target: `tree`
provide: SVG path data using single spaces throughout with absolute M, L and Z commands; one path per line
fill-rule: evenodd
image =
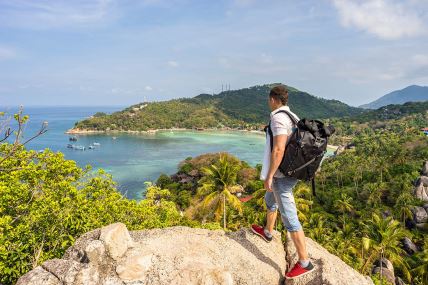
M 391 217 L 383 218 L 374 212 L 372 215 L 372 219 L 367 222 L 364 226 L 365 232 L 365 237 L 371 241 L 365 241 L 370 244 L 371 252 L 363 266 L 362 270 L 364 273 L 378 256 L 380 260 L 383 258 L 387 258 L 395 265 L 401 269 L 408 281 L 410 281 L 411 277 L 408 269 L 409 267 L 404 258 L 406 252 L 400 247 L 401 241 L 405 236 L 405 232 L 398 221 L 395 220 Z M 381 276 L 382 274 L 382 266 L 381 268 Z
M 353 210 L 353 207 L 351 203 L 352 202 L 352 198 L 348 196 L 344 193 L 341 193 L 341 199 L 336 200 L 335 203 L 334 203 L 338 210 L 342 213 L 343 217 L 343 229 L 345 229 L 346 225 L 346 219 L 345 215 Z
M 202 186 L 198 188 L 199 195 L 204 197 L 202 203 L 202 207 L 205 209 L 209 209 L 214 210 L 215 219 L 218 221 L 223 213 L 223 228 L 226 229 L 226 205 L 229 204 L 232 208 L 238 210 L 240 214 L 242 211 L 241 201 L 233 194 L 237 191 L 236 182 L 237 174 L 239 169 L 239 165 L 232 163 L 228 160 L 226 155 L 222 154 L 220 157 L 218 162 L 202 169 L 206 176 L 202 180 Z

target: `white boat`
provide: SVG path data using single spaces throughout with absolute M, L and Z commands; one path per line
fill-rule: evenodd
M 96 142 L 95 143 L 94 141 L 93 146 L 100 146 L 100 143 Z

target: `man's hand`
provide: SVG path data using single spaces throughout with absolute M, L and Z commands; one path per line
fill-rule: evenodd
M 271 177 L 269 177 L 265 179 L 264 182 L 264 188 L 267 190 L 265 191 L 272 192 L 272 184 L 273 178 Z

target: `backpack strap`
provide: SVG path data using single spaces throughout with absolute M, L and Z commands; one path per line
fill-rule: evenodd
M 270 147 L 272 153 L 273 145 L 273 133 L 271 129 L 271 121 L 269 121 L 269 124 L 265 127 L 265 131 L 267 130 L 268 133 L 270 138 Z M 279 110 L 279 111 L 273 114 L 273 116 L 279 113 L 286 113 L 294 124 L 297 125 L 298 122 L 294 116 L 289 112 L 285 110 Z

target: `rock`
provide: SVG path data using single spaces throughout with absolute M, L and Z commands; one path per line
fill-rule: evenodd
M 423 205 L 423 207 L 428 213 L 428 203 L 427 203 Z
M 88 244 L 85 249 L 85 254 L 89 261 L 89 262 L 96 263 L 102 263 L 105 259 L 106 250 L 103 242 L 99 240 L 93 240 L 88 243 Z
M 395 284 L 395 278 L 394 273 L 390 270 L 386 268 L 382 268 L 382 276 L 387 279 L 387 281 L 391 283 L 391 284 Z M 376 274 L 379 273 L 380 275 L 380 267 L 375 267 L 372 272 L 372 274 Z
M 81 262 L 86 263 L 89 261 L 85 253 L 85 249 L 86 247 L 91 241 L 99 239 L 101 231 L 100 229 L 96 229 L 94 230 L 86 233 L 79 237 L 75 242 L 73 246 L 68 248 L 65 253 L 63 257 L 63 259 L 72 259 L 78 262 Z
M 41 265 L 41 267 L 52 274 L 56 277 L 62 282 L 66 284 L 73 284 L 75 277 L 80 270 L 82 266 L 80 263 L 73 260 L 56 259 L 52 259 L 45 262 Z
M 121 262 L 117 264 L 116 271 L 120 278 L 125 281 L 144 281 L 146 273 L 150 268 L 152 264 L 153 257 L 153 253 L 145 253 L 141 251 L 133 251 L 135 252 L 128 253 Z
M 121 223 L 115 223 L 102 228 L 99 239 L 104 242 L 106 247 L 109 254 L 114 260 L 118 260 L 128 249 L 128 248 L 133 246 L 133 241 L 125 225 Z
M 88 233 L 77 239 L 74 245 L 67 250 L 63 258 L 50 260 L 21 277 L 17 284 L 63 285 L 136 285 L 140 284 L 161 285 L 165 284 L 184 285 L 207 285 L 282 284 L 287 266 L 285 253 L 280 234 L 275 232 L 273 242 L 267 243 L 247 229 L 229 233 L 220 230 L 214 231 L 182 227 L 178 227 L 128 232 L 124 225 L 118 223 Z M 307 247 L 311 257 L 318 268 L 313 274 L 290 284 L 340 284 L 359 285 L 372 284 L 371 279 L 360 274 L 348 266 L 337 257 L 332 255 L 311 239 L 307 239 Z M 297 258 L 296 253 L 288 246 L 289 260 L 295 262 Z
M 389 270 L 394 274 L 394 269 L 393 265 L 388 259 L 384 258 L 382 258 L 382 266 L 383 268 L 387 268 Z M 380 267 L 381 263 L 380 265 L 380 261 L 379 259 L 375 261 L 373 265 L 375 266 L 373 267 Z
M 404 250 L 410 255 L 411 255 L 417 252 L 418 250 L 417 246 L 407 237 L 405 237 L 402 241 Z
M 427 190 L 428 188 L 423 186 L 422 184 L 418 184 L 420 185 L 416 186 L 413 193 L 416 198 L 423 201 L 428 201 L 428 195 Z
M 338 257 L 330 253 L 320 245 L 311 239 L 306 237 L 306 245 L 309 257 L 316 268 L 313 272 L 294 280 L 286 280 L 284 284 L 289 285 L 320 285 L 324 284 L 333 285 L 360 285 L 373 284 L 373 283 L 370 277 L 362 275 L 349 266 Z M 287 262 L 289 266 L 289 270 L 298 260 L 298 256 L 293 243 L 289 235 L 288 235 L 286 244 Z
M 395 276 L 395 285 L 406 285 L 406 283 L 404 283 L 404 282 L 401 278 L 397 276 L 396 278 Z
M 20 277 L 16 285 L 24 285 L 28 284 L 35 285 L 61 285 L 63 284 L 59 279 L 49 272 L 44 269 L 40 266 L 39 266 Z
M 131 232 L 132 237 L 141 247 L 135 248 L 134 252 L 140 252 L 145 257 L 148 252 L 154 255 L 152 263 L 145 276 L 145 283 L 157 285 L 164 284 L 207 284 L 280 284 L 286 266 L 284 249 L 279 234 L 276 234 L 274 240 L 269 244 L 246 229 L 233 233 L 226 234 L 222 231 L 212 231 L 201 229 L 192 229 L 184 227 L 174 227 L 172 228 Z
M 428 176 L 422 176 L 418 178 L 415 183 L 415 186 L 419 186 L 421 185 L 426 187 L 427 185 L 428 187 Z
M 428 220 L 428 214 L 426 210 L 422 207 L 421 207 L 416 206 L 412 208 L 412 210 L 414 217 L 413 221 L 414 220 L 416 224 L 422 223 L 426 223 Z
M 421 174 L 425 176 L 428 176 L 428 161 L 427 161 L 425 162 L 424 162 L 422 167 Z

